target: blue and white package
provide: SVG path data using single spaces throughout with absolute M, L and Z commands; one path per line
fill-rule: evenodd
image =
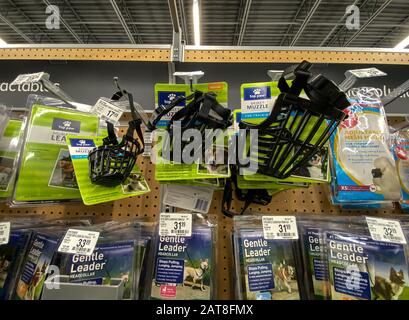
M 388 202 L 398 200 L 400 196 L 400 186 L 395 166 L 395 162 L 390 147 L 390 136 L 384 108 L 375 89 L 371 88 L 360 88 L 353 90 L 354 96 L 350 98 L 351 106 L 344 111 L 348 113 L 348 118 L 342 122 L 330 139 L 330 144 L 332 156 L 332 172 L 335 177 L 334 194 L 337 202 L 344 203 L 353 203 Z

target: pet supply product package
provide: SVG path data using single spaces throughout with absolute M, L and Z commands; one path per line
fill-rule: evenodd
M 11 224 L 10 234 L 8 243 L 0 245 L 0 300 L 9 300 L 11 297 L 16 283 L 16 275 L 18 274 L 22 264 L 31 235 L 31 232 L 27 230 L 21 230 L 14 228 L 14 224 Z
M 163 183 L 172 183 L 173 181 L 186 180 L 221 179 L 230 177 L 230 169 L 227 163 L 228 153 L 227 147 L 228 141 L 228 137 L 223 136 L 217 138 L 213 148 L 208 148 L 204 153 L 201 163 L 186 164 L 170 161 L 162 155 L 164 139 L 158 136 L 154 150 L 156 150 L 155 157 L 155 163 L 156 167 L 155 174 L 155 179 Z M 155 84 L 155 108 L 161 107 L 164 108 L 180 97 L 188 97 L 192 94 L 191 89 L 197 92 L 207 93 L 211 92 L 215 94 L 219 105 L 227 109 L 228 105 L 228 84 L 224 82 L 218 82 L 214 83 L 193 84 L 191 88 L 186 84 Z M 180 110 L 189 106 L 195 99 L 190 100 L 184 100 L 179 103 L 159 120 L 155 126 L 159 129 L 166 129 L 173 116 Z M 225 160 L 222 164 L 219 159 Z M 210 114 L 216 113 L 211 110 Z
M 298 239 L 266 239 L 263 229 L 262 216 L 234 216 L 234 227 L 233 242 L 237 284 L 236 285 L 237 293 L 237 298 L 241 300 L 299 300 L 303 297 L 300 279 L 302 274 L 301 261 L 299 254 Z
M 362 233 L 339 232 L 330 230 L 325 232 L 325 239 L 330 280 L 331 300 L 405 300 L 409 299 L 409 288 L 407 285 L 408 274 L 407 251 L 406 245 L 401 244 L 377 241 Z
M 183 300 L 210 300 L 216 298 L 216 288 L 215 277 L 216 269 L 215 252 L 216 226 L 208 221 L 206 215 L 186 213 L 171 213 L 167 214 L 161 213 L 158 236 L 156 242 L 154 266 L 154 272 L 151 285 L 150 299 L 166 300 L 170 299 Z M 176 232 L 170 232 L 173 227 Z M 165 230 L 161 232 L 164 227 Z
M 0 104 L 0 139 L 2 138 L 4 131 L 8 124 L 9 118 L 9 112 L 8 108 L 4 105 Z
M 132 226 L 117 224 L 116 227 L 107 228 L 102 224 L 79 229 L 99 232 L 99 236 L 95 247 L 91 254 L 87 255 L 58 252 L 55 256 L 52 263 L 59 268 L 59 274 L 50 276 L 46 281 L 46 284 L 59 284 L 60 288 L 58 291 L 49 288 L 45 288 L 42 297 L 43 300 L 59 300 L 63 299 L 68 300 L 107 300 L 123 300 L 136 299 L 138 295 L 137 289 L 139 280 L 139 272 L 137 264 L 138 258 L 138 244 L 140 233 L 138 226 Z
M 284 179 L 280 179 L 260 174 L 249 172 L 248 170 L 244 170 L 243 179 L 250 184 L 255 183 L 261 188 L 267 189 L 269 188 L 268 184 L 271 183 L 283 182 L 296 183 L 324 183 L 330 181 L 329 158 L 329 152 L 327 147 L 323 147 L 322 150 L 317 152 L 306 165 L 298 169 L 288 178 Z M 256 83 L 252 84 L 242 84 L 242 110 L 234 110 L 234 121 L 238 130 L 238 125 L 242 118 L 251 123 L 259 123 L 270 115 L 271 107 L 267 113 L 263 112 L 250 112 L 251 108 L 256 108 L 260 102 L 256 99 L 246 103 L 247 102 L 243 98 L 248 86 L 252 85 L 250 89 L 256 90 L 260 84 L 265 91 L 267 89 L 262 85 L 266 83 Z M 272 92 L 278 91 L 276 82 L 272 82 L 270 86 Z M 274 104 L 275 98 L 274 96 L 270 96 L 269 103 L 266 103 L 267 105 Z M 249 109 L 245 113 L 245 109 Z
M 409 132 L 406 128 L 401 130 L 397 131 L 393 134 L 393 152 L 395 160 L 397 172 L 399 179 L 401 191 L 401 195 L 399 201 L 401 208 L 405 211 L 409 211 Z
M 67 135 L 78 135 L 97 136 L 99 128 L 99 117 L 71 109 L 34 104 L 32 108 L 26 131 L 26 136 L 13 198 L 12 205 L 64 201 L 81 199 L 72 161 L 67 146 Z
M 273 82 L 249 83 L 241 84 L 241 111 L 235 111 L 235 122 L 245 121 L 246 123 L 258 124 L 268 118 L 273 108 L 275 102 L 280 92 L 277 81 Z M 324 183 L 330 180 L 328 161 L 328 147 L 324 147 L 316 152 L 306 164 L 298 169 L 289 177 L 281 181 L 308 183 Z M 244 180 L 256 181 L 262 184 L 265 182 L 278 181 L 279 179 L 261 174 L 255 174 L 248 170 L 244 170 Z M 323 126 L 320 130 L 324 130 Z
M 88 155 L 91 150 L 102 145 L 103 145 L 104 136 L 93 137 L 91 136 L 74 136 L 68 135 L 67 138 L 69 153 L 75 172 L 75 176 L 83 202 L 87 205 L 91 205 L 141 195 L 150 192 L 150 189 L 145 179 L 137 165 L 134 166 L 130 175 L 122 184 L 112 187 L 105 186 L 98 184 L 92 183 L 89 172 L 89 166 Z
M 304 282 L 306 289 L 308 299 L 313 300 L 331 300 L 328 263 L 327 258 L 327 250 L 324 237 L 324 232 L 329 229 L 343 231 L 357 229 L 361 230 L 363 222 L 362 217 L 330 217 L 302 216 L 298 218 L 298 226 L 300 237 L 302 255 L 304 266 Z
M 43 286 L 47 276 L 47 269 L 50 265 L 56 252 L 60 240 L 61 232 L 57 232 L 52 228 L 39 230 L 34 232 L 28 247 L 26 255 L 19 274 L 17 278 L 16 288 L 14 293 L 13 298 L 19 300 L 39 300 L 41 297 Z
M 2 136 L 0 139 L 0 201 L 6 201 L 12 196 L 15 178 L 23 139 L 24 128 L 26 120 L 26 116 L 24 114 L 13 112 L 9 120 Z
M 347 108 L 348 117 L 337 129 L 330 140 L 334 181 L 333 191 L 336 201 L 342 203 L 349 203 L 390 202 L 400 199 L 400 185 L 396 171 L 394 159 L 390 147 L 390 136 L 384 109 L 378 94 L 374 88 L 363 88 L 354 89 L 350 100 L 351 106 Z

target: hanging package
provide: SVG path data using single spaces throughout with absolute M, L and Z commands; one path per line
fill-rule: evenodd
M 266 234 L 263 231 L 262 216 L 236 216 L 234 219 L 234 230 L 233 237 L 234 253 L 236 273 L 236 298 L 244 300 L 300 300 L 303 296 L 303 292 L 300 279 L 302 274 L 301 261 L 299 254 L 299 248 L 297 239 L 275 239 L 265 238 Z
M 107 122 L 108 135 L 104 140 L 102 145 L 91 150 L 88 156 L 89 164 L 89 175 L 92 182 L 103 186 L 112 187 L 116 186 L 124 182 L 129 176 L 136 162 L 137 156 L 143 152 L 143 147 L 134 136 L 135 131 L 143 144 L 143 136 L 141 128 L 142 121 L 138 117 L 135 109 L 132 94 L 123 91 L 122 94 L 115 94 L 113 98 L 117 100 L 124 94 L 128 97 L 133 120 L 128 123 L 129 127 L 124 137 L 123 136 L 119 143 L 114 130 L 114 126 L 111 122 Z
M 281 94 L 277 97 L 270 115 L 263 122 L 256 124 L 241 121 L 240 128 L 245 129 L 250 138 L 250 129 L 258 129 L 258 152 L 251 152 L 248 148 L 247 155 L 255 166 L 250 165 L 248 169 L 257 168 L 256 172 L 281 179 L 287 178 L 294 172 L 310 161 L 311 157 L 322 149 L 332 133 L 346 116 L 343 110 L 350 105 L 345 95 L 333 82 L 322 75 L 312 76 L 310 70 L 312 66 L 309 62 L 303 61 L 300 65 L 288 68 L 282 75 L 278 84 Z M 302 90 L 307 95 L 308 99 L 300 97 Z M 291 85 L 285 80 L 293 78 Z M 255 143 L 249 139 L 250 143 Z
M 31 111 L 25 135 L 22 155 L 19 162 L 19 167 L 12 205 L 23 205 L 50 202 L 74 200 L 80 200 L 80 196 L 73 166 L 66 143 L 67 135 L 80 135 L 97 136 L 99 129 L 99 120 L 97 116 L 81 112 L 74 109 L 37 104 L 36 100 L 29 96 L 28 103 Z M 46 103 L 48 99 L 43 97 L 42 102 Z M 55 102 L 55 98 L 49 100 Z

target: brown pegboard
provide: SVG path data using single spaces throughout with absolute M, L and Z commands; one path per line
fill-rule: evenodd
M 208 62 L 231 63 L 264 63 L 268 62 L 281 63 L 298 63 L 303 60 L 307 60 L 313 63 L 338 63 L 361 64 L 409 64 L 409 53 L 385 51 L 374 51 L 322 50 L 310 50 L 306 49 L 292 50 L 256 50 L 235 50 L 233 49 L 225 50 L 221 48 L 216 50 L 196 49 L 187 49 L 185 52 L 185 62 Z
M 92 218 L 99 220 L 126 220 L 136 218 L 148 218 L 152 220 L 157 220 L 160 212 L 160 186 L 154 179 L 154 167 L 148 158 L 140 157 L 138 163 L 151 189 L 150 194 L 125 199 L 94 206 L 87 206 L 80 204 L 47 205 L 27 208 L 8 208 L 5 204 L 0 204 L 0 216 L 23 216 L 29 214 L 35 214 L 50 218 L 75 218 L 79 217 Z M 397 214 L 401 213 L 400 209 L 378 210 L 342 210 L 331 205 L 328 195 L 328 185 L 315 185 L 305 189 L 299 189 L 284 191 L 274 196 L 270 205 L 264 206 L 252 205 L 248 210 L 249 214 L 299 215 L 305 214 L 346 215 L 374 215 Z M 221 207 L 222 191 L 217 191 L 214 196 L 208 217 L 218 224 L 217 259 L 217 282 L 219 299 L 234 299 L 234 288 L 233 277 L 234 273 L 231 243 L 232 219 L 226 217 L 221 214 Z M 236 212 L 240 211 L 243 203 L 233 200 L 232 210 Z M 393 124 L 400 122 L 402 118 L 391 118 L 388 123 Z
M 0 60 L 81 60 L 114 61 L 161 61 L 166 62 L 170 61 L 170 49 L 156 48 L 74 48 L 68 48 L 0 48 Z

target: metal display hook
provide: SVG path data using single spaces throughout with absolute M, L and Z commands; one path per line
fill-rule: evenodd
M 198 81 L 204 74 L 204 72 L 202 71 L 193 71 L 191 72 L 174 72 L 173 75 L 178 77 L 184 80 L 185 84 L 188 84 L 190 87 L 191 92 L 195 92 L 194 91 L 193 85 L 198 83 Z
M 345 78 L 338 86 L 341 90 L 345 92 L 351 88 L 358 80 L 358 79 L 369 78 L 385 76 L 388 74 L 376 68 L 366 68 L 364 69 L 347 70 L 344 75 L 345 75 Z

